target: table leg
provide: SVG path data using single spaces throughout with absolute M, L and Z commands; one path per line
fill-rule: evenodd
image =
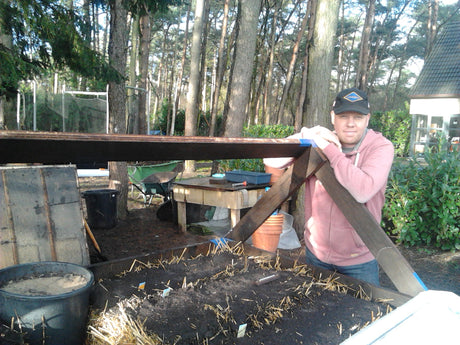
M 238 209 L 230 209 L 230 213 L 231 227 L 232 229 L 240 220 L 240 210 Z
M 186 203 L 184 202 L 177 201 L 177 211 L 178 223 L 180 231 L 184 233 L 186 232 L 186 226 L 187 228 L 186 219 Z

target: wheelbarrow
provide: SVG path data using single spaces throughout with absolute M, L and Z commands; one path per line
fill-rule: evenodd
M 154 173 L 148 176 L 142 180 L 142 185 L 145 187 L 142 191 L 137 185 L 133 185 L 137 188 L 143 193 L 145 204 L 147 198 L 149 199 L 148 204 L 149 206 L 152 200 L 155 195 L 159 195 L 163 197 L 163 203 L 171 199 L 172 188 L 171 187 L 174 181 L 178 174 L 178 171 L 171 171 L 167 172 L 160 172 Z
M 144 200 L 144 204 L 151 204 L 152 199 L 155 194 L 159 194 L 165 196 L 164 188 L 170 186 L 158 186 L 164 183 L 162 182 L 156 182 L 155 178 L 153 182 L 144 183 L 144 179 L 149 182 L 153 179 L 147 180 L 150 176 L 156 173 L 167 172 L 179 172 L 181 169 L 179 164 L 182 161 L 177 160 L 153 165 L 134 165 L 128 166 L 128 175 L 131 188 L 131 193 L 133 194 L 135 189 L 139 192 L 139 196 L 142 196 Z M 170 176 L 160 176 L 162 181 Z

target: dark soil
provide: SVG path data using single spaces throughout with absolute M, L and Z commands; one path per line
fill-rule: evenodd
M 243 270 L 245 260 L 228 253 L 207 257 L 191 262 L 183 262 L 166 268 L 149 269 L 129 273 L 121 277 L 102 281 L 105 293 L 101 292 L 102 299 L 95 302 L 94 308 L 103 307 L 106 300 L 113 306 L 116 302 L 137 296 L 138 301 L 130 311 L 146 321 L 145 326 L 165 340 L 165 344 L 174 343 L 181 344 L 202 343 L 214 339 L 212 343 L 226 344 L 230 343 L 245 344 L 279 344 L 281 339 L 288 344 L 337 344 L 344 340 L 378 315 L 387 313 L 385 305 L 356 298 L 348 294 L 325 290 L 317 286 L 313 286 L 308 296 L 300 296 L 294 289 L 302 284 L 311 282 L 311 277 L 282 271 L 279 280 L 257 287 L 252 283 L 261 277 L 276 273 L 269 269 L 261 269 L 252 261 L 247 271 Z M 189 233 L 181 233 L 173 219 L 160 221 L 156 213 L 162 199 L 157 199 L 149 206 L 144 205 L 142 198 L 136 199 L 136 192 L 128 201 L 128 219 L 122 220 L 112 229 L 92 229 L 104 257 L 99 256 L 88 238 L 88 244 L 92 263 L 129 257 L 205 242 L 216 236 L 202 236 Z M 431 248 L 400 248 L 402 253 L 429 289 L 451 291 L 460 295 L 460 253 L 444 252 Z M 257 315 L 263 320 L 268 304 L 281 305 L 281 301 L 286 295 L 297 304 L 289 309 L 273 324 L 264 324 L 262 330 L 256 327 L 257 321 L 248 320 L 248 315 Z M 108 180 L 103 178 L 80 178 L 80 190 L 107 188 Z M 303 263 L 304 248 L 283 252 L 286 255 Z M 248 322 L 248 330 L 244 338 L 236 340 L 237 326 Z M 215 280 L 208 278 L 223 270 L 234 270 L 234 274 Z M 195 282 L 201 279 L 207 280 L 198 286 L 182 288 L 186 276 L 186 282 Z M 382 271 L 381 276 L 382 287 L 394 288 Z M 220 314 L 227 312 L 233 319 L 224 321 L 216 316 L 216 309 Z M 168 298 L 161 297 L 161 291 L 168 287 L 173 288 Z M 138 290 L 140 282 L 146 282 L 145 290 Z
M 104 279 L 95 285 L 100 299 L 95 302 L 95 307 L 105 308 L 105 300 L 109 300 L 109 306 L 120 299 L 128 314 L 145 321 L 144 326 L 168 344 L 278 344 L 281 338 L 289 344 L 338 344 L 370 322 L 373 317 L 378 317 L 386 313 L 386 305 L 355 298 L 349 294 L 336 291 L 344 286 L 315 281 L 303 267 L 289 270 L 275 269 L 273 265 L 258 262 L 259 257 L 252 258 L 227 252 L 212 253 L 208 255 L 171 264 L 164 263 L 160 264 L 151 263 L 151 268 L 145 268 L 143 264 L 136 265 L 130 272 L 113 279 Z M 255 284 L 259 280 L 276 274 L 276 279 L 263 285 Z M 239 326 L 247 324 L 246 334 L 243 338 L 237 339 Z M 163 291 L 171 287 L 171 291 L 167 297 L 162 296 Z M 139 289 L 139 284 L 145 282 L 145 288 Z

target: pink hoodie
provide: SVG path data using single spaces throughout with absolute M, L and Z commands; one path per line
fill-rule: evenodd
M 364 263 L 374 259 L 373 256 L 319 181 L 314 176 L 306 181 L 305 198 L 305 241 L 308 248 L 318 259 L 324 262 L 340 266 L 346 266 Z M 323 151 L 330 163 L 338 182 L 342 184 L 358 202 L 364 203 L 377 222 L 381 222 L 381 211 L 384 203 L 387 180 L 393 160 L 394 150 L 392 143 L 380 134 L 372 130 L 368 130 L 366 135 L 357 151 L 344 154 L 333 144 L 329 144 Z M 276 159 L 271 159 L 267 163 L 275 163 Z M 289 138 L 300 138 L 298 134 Z

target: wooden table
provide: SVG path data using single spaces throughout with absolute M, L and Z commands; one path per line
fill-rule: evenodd
M 246 186 L 233 187 L 231 182 L 219 183 L 211 183 L 212 179 L 207 178 L 198 178 L 175 182 L 173 186 L 173 191 L 174 199 L 177 203 L 178 207 L 178 221 L 181 231 L 186 232 L 186 204 L 191 203 L 225 208 L 230 209 L 231 228 L 232 228 L 239 222 L 241 209 L 254 206 L 258 200 L 263 195 L 268 184 L 264 184 L 258 185 L 254 184 L 250 184 Z

